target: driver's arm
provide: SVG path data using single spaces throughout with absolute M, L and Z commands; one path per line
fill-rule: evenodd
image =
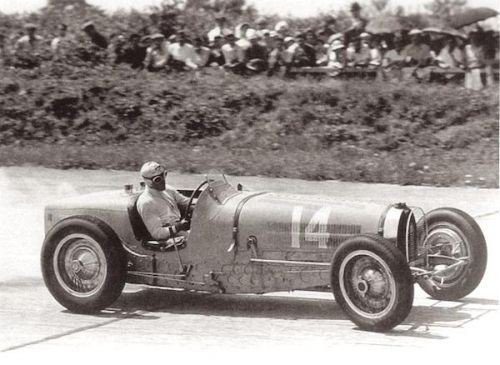
M 186 213 L 186 210 L 189 203 L 189 198 L 186 197 L 175 190 L 174 189 L 173 194 L 174 198 L 178 206 L 182 213 Z M 193 202 L 191 206 L 191 211 L 194 209 L 195 201 L 194 199 Z M 183 214 L 184 216 L 186 215 L 184 214 Z
M 166 240 L 175 236 L 175 230 L 169 229 L 169 226 L 164 225 L 160 217 L 160 213 L 156 210 L 154 206 L 150 201 L 146 203 L 137 205 L 137 209 L 144 223 L 152 238 L 156 240 Z

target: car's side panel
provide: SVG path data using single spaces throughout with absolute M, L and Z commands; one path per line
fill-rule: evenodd
M 329 280 L 329 264 L 336 247 L 347 238 L 364 233 L 377 233 L 380 223 L 379 218 L 386 208 L 381 205 L 348 203 L 326 197 L 248 192 L 241 192 L 235 195 L 231 186 L 221 183 L 214 188 L 217 192 L 204 194 L 200 198 L 196 208 L 189 240 L 189 248 L 181 252 L 195 265 L 190 277 L 194 281 L 202 281 L 211 276 L 227 292 L 263 292 L 271 290 L 287 290 L 326 285 Z M 217 193 L 230 197 L 226 199 L 218 197 Z M 313 262 L 309 265 L 303 262 Z

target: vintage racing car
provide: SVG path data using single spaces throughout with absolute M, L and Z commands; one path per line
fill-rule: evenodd
M 195 190 L 178 190 L 190 198 L 190 205 L 197 201 L 192 211 L 190 232 L 186 240 L 155 241 L 151 239 L 135 205 L 141 190 L 128 185 L 123 190 L 89 194 L 64 200 L 47 206 L 45 210 L 45 236 L 41 256 L 42 271 L 45 283 L 56 300 L 71 311 L 82 313 L 95 312 L 110 306 L 120 295 L 126 282 L 161 287 L 220 293 L 259 293 L 298 290 L 332 290 L 336 301 L 356 325 L 365 330 L 386 331 L 401 323 L 408 315 L 412 307 L 415 281 L 433 298 L 445 300 L 459 299 L 473 291 L 481 281 L 486 267 L 487 251 L 485 240 L 477 223 L 467 213 L 451 208 L 441 208 L 425 213 L 419 209 L 399 203 L 386 206 L 348 201 L 339 197 L 249 191 L 229 184 L 225 178 L 206 179 Z

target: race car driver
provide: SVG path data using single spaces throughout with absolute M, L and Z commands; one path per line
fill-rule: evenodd
M 137 209 L 153 239 L 158 240 L 165 240 L 179 236 L 186 236 L 190 226 L 188 220 L 182 219 L 181 211 L 185 211 L 188 205 L 189 199 L 178 192 L 173 188 L 167 185 L 165 181 L 167 173 L 166 169 L 158 163 L 151 161 L 144 164 L 141 169 L 140 173 L 145 182 L 145 190 L 138 199 L 137 204 Z

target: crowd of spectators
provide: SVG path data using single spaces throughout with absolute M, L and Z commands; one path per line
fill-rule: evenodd
M 223 13 L 214 16 L 215 25 L 205 34 L 194 35 L 183 29 L 177 29 L 171 34 L 156 33 L 150 34 L 118 34 L 108 37 L 100 32 L 91 20 L 81 25 L 81 35 L 69 34 L 66 24 L 59 24 L 57 36 L 47 41 L 37 34 L 37 24 L 25 24 L 24 32 L 8 50 L 5 41 L 5 35 L 0 34 L 0 62 L 8 59 L 10 67 L 35 68 L 45 61 L 68 62 L 69 55 L 77 52 L 80 59 L 94 63 L 103 62 L 128 65 L 133 69 L 148 72 L 164 72 L 197 70 L 207 67 L 217 67 L 236 74 L 249 75 L 260 73 L 275 74 L 289 74 L 298 70 L 317 69 L 333 77 L 352 72 L 372 72 L 385 79 L 415 78 L 420 81 L 429 79 L 432 71 L 441 70 L 440 77 L 445 79 L 465 72 L 465 87 L 477 90 L 485 86 L 480 74 L 486 71 L 486 84 L 493 83 L 493 70 L 498 67 L 498 33 L 482 30 L 479 26 L 467 35 L 440 33 L 431 33 L 418 29 L 405 30 L 382 34 L 371 34 L 365 29 L 369 21 L 362 16 L 362 9 L 356 2 L 351 5 L 351 27 L 341 32 L 337 29 L 336 19 L 330 16 L 316 28 L 293 31 L 284 20 L 273 25 L 260 18 L 254 24 L 244 23 L 232 27 Z M 48 54 L 41 51 L 45 47 L 51 48 Z M 78 36 L 83 37 L 83 42 L 76 42 Z

